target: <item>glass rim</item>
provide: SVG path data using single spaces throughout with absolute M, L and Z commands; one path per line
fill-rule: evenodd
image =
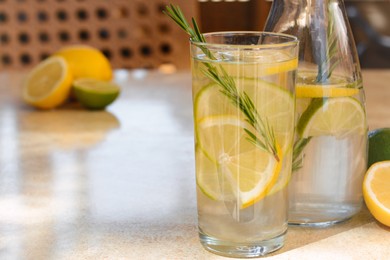
M 232 48 L 249 48 L 253 49 L 257 48 L 260 49 L 286 47 L 297 45 L 299 42 L 298 38 L 295 36 L 283 33 L 279 33 L 262 31 L 219 31 L 215 32 L 202 33 L 204 37 L 210 36 L 237 35 L 264 35 L 277 36 L 287 38 L 291 40 L 289 41 L 278 43 L 256 44 L 232 44 L 200 42 L 194 41 L 190 37 L 190 43 L 196 46 L 212 47 L 221 48 L 225 48 L 228 46 Z

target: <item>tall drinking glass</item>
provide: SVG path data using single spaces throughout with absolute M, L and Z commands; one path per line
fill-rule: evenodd
M 203 34 L 207 43 L 191 42 L 194 118 L 197 192 L 198 208 L 198 224 L 200 241 L 207 250 L 220 255 L 236 257 L 256 257 L 272 252 L 283 246 L 287 225 L 287 195 L 286 188 L 291 172 L 293 137 L 294 137 L 295 81 L 297 64 L 298 42 L 294 36 L 281 34 L 257 32 L 218 32 Z

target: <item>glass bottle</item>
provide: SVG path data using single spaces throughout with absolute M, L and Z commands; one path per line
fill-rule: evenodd
M 296 35 L 300 41 L 299 54 L 299 62 L 296 93 L 296 137 L 293 148 L 293 171 L 289 187 L 289 223 L 300 225 L 325 226 L 348 219 L 361 210 L 362 202 L 362 184 L 367 162 L 367 127 L 361 71 L 352 33 L 349 24 L 344 5 L 343 0 L 274 0 L 265 27 L 265 31 L 269 31 Z

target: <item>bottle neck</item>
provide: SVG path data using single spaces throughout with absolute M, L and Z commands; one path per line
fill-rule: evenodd
M 345 8 L 343 0 L 273 0 L 273 1 L 265 27 L 265 31 L 282 32 L 297 35 L 296 32 L 297 28 L 311 27 L 314 23 L 322 27 L 326 27 L 329 19 L 334 19 L 344 24 L 347 21 Z

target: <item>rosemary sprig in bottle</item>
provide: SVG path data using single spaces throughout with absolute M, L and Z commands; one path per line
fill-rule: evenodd
M 255 129 L 256 133 L 254 133 L 248 129 L 244 129 L 247 135 L 247 139 L 258 147 L 270 153 L 278 162 L 280 159 L 277 152 L 275 135 L 273 130 L 267 119 L 261 118 L 253 102 L 245 91 L 239 91 L 234 80 L 225 70 L 221 65 L 215 66 L 209 62 L 205 62 L 202 71 L 207 77 L 221 87 L 221 93 L 225 95 L 244 115 L 247 122 Z M 178 6 L 170 5 L 163 12 L 167 15 L 183 29 L 190 37 L 193 42 L 205 43 L 206 41 L 197 24 L 194 18 L 192 18 L 192 27 L 190 26 L 181 10 Z M 213 54 L 204 46 L 200 45 L 199 47 L 210 60 L 216 60 Z
M 317 75 L 314 83 L 319 85 L 328 83 L 331 77 L 332 73 L 337 66 L 340 60 L 334 58 L 336 58 L 339 52 L 338 45 L 338 39 L 334 29 L 335 24 L 334 19 L 334 14 L 332 9 L 330 5 L 328 5 L 328 9 L 329 13 L 327 29 L 326 34 L 326 44 L 325 55 L 322 56 L 322 60 L 318 64 L 318 70 Z M 293 159 L 292 170 L 293 172 L 302 168 L 303 159 L 301 154 L 306 146 L 310 141 L 311 137 L 306 138 L 300 138 L 295 141 L 293 151 Z M 361 87 L 361 82 L 353 86 L 346 86 L 349 87 Z M 308 107 L 310 108 L 312 103 L 316 98 L 313 98 L 311 102 Z

